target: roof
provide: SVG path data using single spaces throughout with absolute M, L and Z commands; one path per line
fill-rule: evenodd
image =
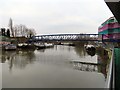
M 120 0 L 105 0 L 106 3 L 109 8 L 119 23 L 120 23 Z
M 101 24 L 102 25 L 98 27 L 100 28 L 106 25 L 106 24 L 113 23 L 118 23 L 118 22 L 115 17 L 110 17 L 110 18 L 106 20 L 106 21 Z

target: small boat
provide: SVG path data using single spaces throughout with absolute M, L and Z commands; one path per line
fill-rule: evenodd
M 88 55 L 93 56 L 96 54 L 96 47 L 93 45 L 84 45 L 85 48 Z
M 35 43 L 34 45 L 38 48 L 36 49 L 41 49 L 53 47 L 54 45 L 51 43 Z
M 21 50 L 26 49 L 24 50 L 29 49 L 34 49 L 36 47 L 34 45 L 26 43 L 19 43 L 17 46 L 18 49 L 23 49 Z
M 96 49 L 94 45 L 84 45 L 85 49 L 88 51 L 95 51 Z
M 48 48 L 49 47 L 53 47 L 55 45 L 51 43 L 45 43 L 45 47 Z
M 24 48 L 25 46 L 25 49 L 28 44 L 24 43 L 20 43 L 16 46 L 19 48 Z
M 45 48 L 45 44 L 43 43 L 34 43 L 34 44 L 37 48 L 38 49 L 44 49 Z
M 8 50 L 6 51 L 11 50 L 16 50 L 17 48 L 18 47 L 14 44 L 8 44 L 4 46 L 4 50 Z

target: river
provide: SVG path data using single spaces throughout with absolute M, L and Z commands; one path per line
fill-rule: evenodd
M 70 46 L 58 45 L 51 48 L 44 49 L 38 50 L 32 50 L 12 51 L 4 51 L 0 53 L 2 53 L 0 56 L 2 68 L 2 87 L 5 88 L 104 88 L 106 76 L 106 67 L 107 67 L 106 63 L 107 62 L 102 59 L 107 59 L 97 53 L 94 54 L 96 55 L 89 55 L 85 50 L 83 46 L 76 47 Z M 93 65 L 78 63 L 72 61 L 92 63 L 96 64 L 99 63 L 103 63 L 103 65 Z

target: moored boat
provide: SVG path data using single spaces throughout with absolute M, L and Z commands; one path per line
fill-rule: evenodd
M 95 51 L 96 49 L 94 45 L 84 45 L 85 49 L 88 51 Z
M 8 51 L 9 50 L 16 50 L 17 48 L 18 47 L 14 44 L 8 44 L 4 46 L 3 49 Z
M 35 43 L 34 45 L 38 48 L 36 49 L 40 49 L 49 48 L 54 46 L 54 44 L 50 43 Z
M 34 43 L 35 47 L 37 47 L 37 49 L 44 49 L 45 47 L 44 43 Z
M 26 49 L 24 50 L 29 49 L 35 49 L 35 46 L 33 44 L 23 43 L 19 43 L 17 46 L 18 49 Z
M 45 47 L 48 48 L 49 47 L 53 47 L 55 45 L 51 43 L 45 43 Z
M 24 43 L 20 43 L 16 46 L 19 48 L 26 48 L 28 44 Z

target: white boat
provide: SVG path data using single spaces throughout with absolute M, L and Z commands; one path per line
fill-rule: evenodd
M 23 43 L 19 43 L 18 45 L 17 43 L 17 48 L 21 50 L 21 49 L 24 50 L 24 49 L 26 50 L 29 49 L 27 50 L 31 49 L 35 49 L 35 46 L 33 44 Z
M 93 45 L 84 45 L 85 49 L 89 51 L 94 50 L 96 50 L 95 46 Z
M 51 43 L 35 43 L 34 45 L 39 49 L 47 48 L 52 47 L 55 45 Z
M 18 47 L 27 46 L 29 44 L 25 43 L 20 43 L 19 42 Z
M 16 50 L 17 48 L 18 47 L 14 44 L 7 44 L 9 45 L 5 45 L 4 48 L 6 50 Z
M 45 47 L 51 47 L 55 46 L 51 43 L 45 43 L 45 45 L 44 43 Z

